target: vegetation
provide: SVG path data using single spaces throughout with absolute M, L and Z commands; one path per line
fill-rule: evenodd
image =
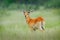
M 0 40 L 60 40 L 60 0 L 0 0 Z M 30 13 L 30 17 L 33 18 L 37 18 L 35 17 L 42 16 L 45 20 L 46 22 L 45 27 L 45 31 L 43 32 L 39 30 L 31 32 L 27 23 L 26 22 L 23 12 L 23 10 L 29 10 L 27 11 L 32 10 L 34 11 Z
M 42 6 L 45 8 L 60 8 L 60 0 L 0 0 L 0 9 L 4 8 L 13 9 L 20 9 L 20 10 L 24 8 L 25 9 L 30 10 L 28 9 L 33 9 L 37 10 L 38 9 Z

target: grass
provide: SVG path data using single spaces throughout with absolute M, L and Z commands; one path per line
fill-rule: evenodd
M 45 27 L 45 31 L 43 32 L 39 30 L 32 32 L 30 30 L 27 23 L 26 24 L 25 18 L 23 14 L 23 11 L 17 10 L 4 10 L 6 11 L 2 13 L 6 13 L 8 14 L 4 16 L 2 14 L 2 17 L 0 17 L 0 40 L 60 40 L 60 18 L 59 20 L 60 16 L 59 12 L 60 14 L 60 9 L 47 9 L 45 10 L 41 10 L 35 11 L 30 13 L 31 18 L 35 18 L 39 16 L 41 16 L 45 19 L 46 23 Z M 1 13 L 3 12 L 0 12 Z

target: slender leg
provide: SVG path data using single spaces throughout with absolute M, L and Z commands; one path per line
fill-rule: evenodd
M 34 31 L 33 27 L 31 26 L 30 25 L 30 30 L 33 31 Z
M 44 23 L 43 22 L 39 22 L 39 29 L 43 31 L 44 29 Z
M 36 31 L 36 30 L 35 26 L 31 26 L 33 27 L 30 26 L 31 32 L 32 31 Z

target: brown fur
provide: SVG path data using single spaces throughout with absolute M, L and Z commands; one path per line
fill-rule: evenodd
M 35 28 L 35 25 L 36 27 L 39 23 L 40 22 L 44 22 L 44 19 L 42 17 L 38 17 L 34 19 L 30 18 L 29 14 L 30 12 L 25 11 L 24 13 L 26 20 L 26 21 L 32 30 L 36 30 L 38 27 Z

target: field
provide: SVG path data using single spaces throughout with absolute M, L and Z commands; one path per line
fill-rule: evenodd
M 45 31 L 43 32 L 39 30 L 36 30 L 36 31 L 31 32 L 29 27 L 28 24 L 26 23 L 25 17 L 24 17 L 23 11 L 20 10 L 7 10 L 6 8 L 5 10 L 0 10 L 0 40 L 60 40 L 60 9 L 43 9 L 43 10 L 37 10 L 37 11 L 34 11 L 30 13 L 30 16 L 31 18 L 35 18 L 39 16 L 42 16 L 45 20 L 46 21 L 46 24 L 45 24 Z M 4 13 L 6 13 L 4 14 Z M 7 14 L 5 15 L 5 14 Z

